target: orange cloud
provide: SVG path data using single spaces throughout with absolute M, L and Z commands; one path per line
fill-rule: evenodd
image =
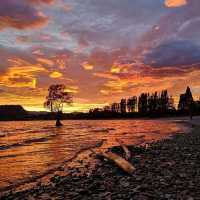
M 8 16 L 2 17 L 0 15 L 0 30 L 5 29 L 5 28 L 10 27 L 18 29 L 36 28 L 37 28 L 41 27 L 47 24 L 48 20 L 48 18 L 44 16 L 38 17 L 38 19 L 36 20 L 29 20 L 31 21 L 24 19 L 23 21 L 19 21 L 16 19 L 12 18 Z
M 9 61 L 12 65 L 8 70 L 8 71 L 1 75 L 0 76 L 0 85 L 2 86 L 18 88 L 19 87 L 23 87 L 36 88 L 37 80 L 36 75 L 41 72 L 47 72 L 47 70 L 40 65 L 28 63 L 28 62 L 21 59 L 9 59 Z
M 66 61 L 65 60 L 61 58 L 57 58 L 55 61 L 58 66 L 60 69 L 64 69 L 66 66 Z
M 165 0 L 165 6 L 168 7 L 178 7 L 183 6 L 187 4 L 187 0 Z
M 69 92 L 75 94 L 79 92 L 79 87 L 75 86 L 66 86 L 68 87 L 64 90 L 67 92 Z
M 62 7 L 63 11 L 67 12 L 72 10 L 72 6 L 65 4 L 63 4 Z
M 41 63 L 41 64 L 45 64 L 50 66 L 54 65 L 54 62 L 52 60 L 45 58 L 37 58 L 37 61 Z
M 93 74 L 95 76 L 101 78 L 108 79 L 117 80 L 120 78 L 113 73 L 105 72 L 97 72 Z
M 123 93 L 123 92 L 127 87 L 128 82 L 125 80 L 120 80 L 116 81 L 117 80 L 113 81 L 108 81 L 104 86 L 105 89 L 104 89 L 100 91 L 103 94 L 107 94 L 105 95 L 112 94 L 116 94 Z
M 114 65 L 113 67 L 112 65 L 111 72 L 112 73 L 120 73 L 121 70 L 119 66 Z
M 42 50 L 40 49 L 36 49 L 32 51 L 32 54 L 37 55 L 38 55 L 42 56 L 43 54 Z
M 50 76 L 51 78 L 55 78 L 54 79 L 63 77 L 63 74 L 57 71 L 55 71 L 51 73 Z
M 113 98 L 119 100 L 122 96 L 127 97 L 131 95 L 139 95 L 143 92 L 149 92 L 151 93 L 155 91 L 160 91 L 164 89 L 168 89 L 169 93 L 176 99 L 175 104 L 177 105 L 180 93 L 184 91 L 187 85 L 190 85 L 194 90 L 193 94 L 196 99 L 199 99 L 195 95 L 199 93 L 198 86 L 200 82 L 198 77 L 200 72 L 199 69 L 187 70 L 187 73 L 181 72 L 177 73 L 173 72 L 173 68 L 161 69 L 155 69 L 155 70 L 148 68 L 148 71 L 153 71 L 148 74 L 145 70 L 138 74 L 135 74 L 130 71 L 124 74 L 122 73 L 110 73 L 112 72 L 104 73 L 100 73 L 96 75 L 106 79 L 110 79 L 103 85 L 99 91 L 102 95 L 106 97 L 110 102 L 113 102 Z M 164 75 L 161 79 L 160 73 L 161 74 L 164 73 Z M 196 89 L 196 94 L 195 91 L 195 86 L 197 86 Z M 168 75 L 166 75 L 166 69 Z M 170 74 L 170 69 L 172 71 Z M 113 78 L 113 76 L 116 77 L 117 78 Z M 181 76 L 178 74 L 181 73 Z M 112 99 L 109 97 L 112 96 Z
M 94 66 L 88 63 L 89 62 L 84 62 L 83 61 L 82 66 L 85 70 L 93 70 Z
M 120 73 L 127 73 L 132 66 L 133 68 L 133 63 L 126 63 L 122 64 L 124 63 L 115 62 L 113 66 L 111 68 L 110 72 L 113 73 L 117 73 L 115 74 Z

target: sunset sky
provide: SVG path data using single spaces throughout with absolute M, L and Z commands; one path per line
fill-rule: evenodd
M 156 90 L 168 89 L 177 101 L 179 94 L 184 92 L 188 84 L 191 88 L 194 96 L 197 100 L 200 95 L 200 0 L 0 0 L 0 104 L 21 104 L 28 110 L 44 110 L 43 105 L 49 85 L 57 83 L 63 83 L 67 86 L 67 90 L 73 93 L 74 99 L 74 104 L 72 108 L 66 108 L 66 111 L 85 111 L 89 108 L 105 105 L 115 101 L 119 101 L 121 97 L 126 97 L 138 95 L 142 92 L 152 92 Z

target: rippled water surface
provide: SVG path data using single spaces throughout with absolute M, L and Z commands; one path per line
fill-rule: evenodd
M 141 144 L 146 142 L 163 138 L 178 132 L 185 132 L 189 130 L 180 123 L 176 123 L 172 120 L 100 120 L 98 121 L 63 121 L 64 126 L 60 128 L 54 128 L 54 121 L 4 122 L 0 122 L 0 189 L 20 181 L 39 175 L 60 164 L 65 160 L 72 158 L 75 154 L 83 149 L 93 146 L 99 142 L 105 139 L 102 148 L 110 147 L 118 144 L 116 139 L 120 139 L 127 144 Z

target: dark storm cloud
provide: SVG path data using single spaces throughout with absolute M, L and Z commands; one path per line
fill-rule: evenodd
M 162 16 L 160 18 L 154 25 L 154 26 L 150 28 L 147 32 L 142 35 L 139 41 L 135 50 L 135 54 L 139 55 L 140 56 L 141 55 L 146 51 L 150 50 L 156 46 L 162 45 L 162 44 L 167 42 L 181 39 L 190 40 L 191 42 L 195 42 L 200 43 L 198 36 L 200 34 L 200 30 L 198 27 L 199 23 L 200 11 L 199 13 L 200 8 L 200 4 L 199 0 L 188 0 L 188 4 L 186 6 L 175 8 L 169 8 L 169 12 Z
M 96 0 L 93 1 L 89 0 L 85 0 L 83 4 L 81 0 L 78 0 L 75 2 L 71 0 L 67 0 L 66 3 L 72 5 L 73 9 L 67 16 L 68 16 L 67 20 L 61 22 L 63 25 L 63 31 L 67 32 L 77 39 L 78 41 L 83 40 L 96 46 L 100 45 L 112 47 L 127 46 L 133 45 L 134 39 L 140 36 L 140 34 L 146 30 L 159 19 L 159 17 L 163 12 L 167 12 L 163 5 L 163 1 L 145 0 L 136 0 L 132 1 L 128 0 L 120 1 L 122 0 L 100 0 L 102 1 Z M 56 17 L 58 21 L 62 15 L 60 12 Z
M 193 43 L 193 42 L 186 40 L 175 41 L 171 40 L 173 41 L 169 41 L 162 43 L 158 46 L 150 50 L 146 55 L 144 60 L 145 64 L 157 67 L 173 66 L 177 67 L 180 66 L 186 66 L 190 67 L 195 64 L 200 63 L 200 46 Z

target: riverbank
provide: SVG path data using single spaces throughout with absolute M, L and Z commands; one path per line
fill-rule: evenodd
M 136 168 L 136 171 L 130 176 L 125 173 L 114 164 L 109 161 L 102 160 L 98 162 L 95 170 L 93 170 L 91 174 L 86 173 L 86 174 L 79 176 L 72 174 L 68 176 L 61 177 L 57 176 L 51 179 L 51 184 L 47 186 L 43 186 L 39 185 L 34 189 L 12 194 L 1 199 L 82 199 L 143 199 L 141 200 L 150 199 L 200 199 L 200 135 L 199 120 L 194 120 L 192 124 L 194 128 L 191 134 L 179 134 L 175 135 L 169 139 L 165 139 L 161 141 L 152 143 L 145 147 L 141 147 L 129 146 L 132 155 L 130 161 Z M 115 147 L 110 150 L 121 155 L 122 151 L 120 147 Z

